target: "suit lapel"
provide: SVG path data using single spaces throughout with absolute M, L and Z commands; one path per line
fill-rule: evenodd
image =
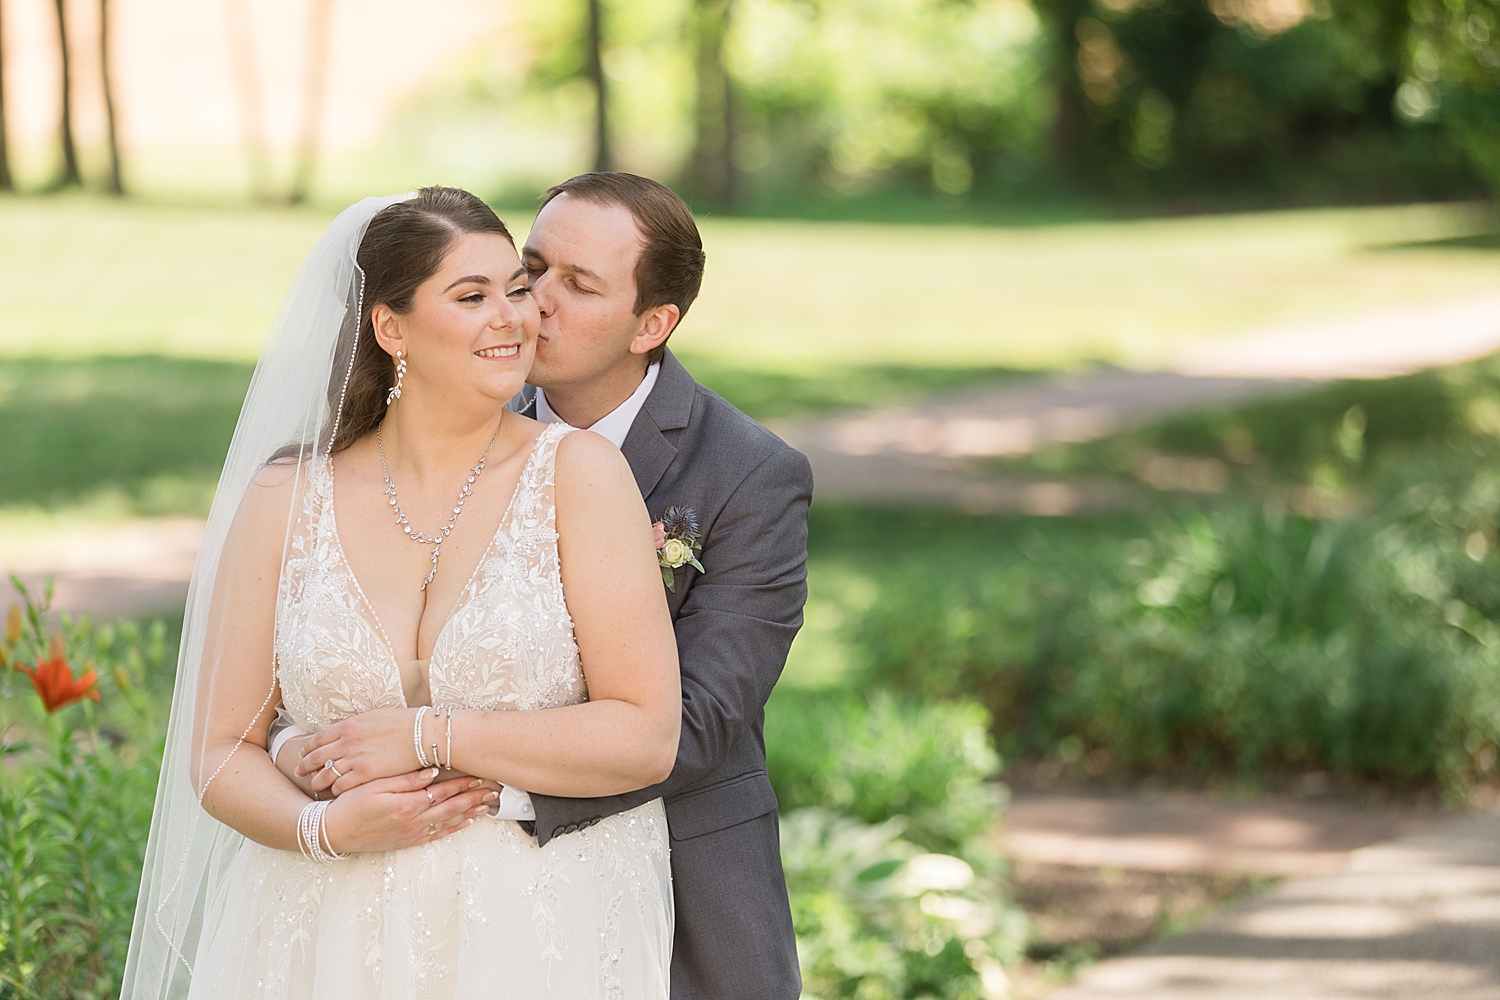
M 696 386 L 692 377 L 668 349 L 664 356 L 656 383 L 628 432 L 621 450 L 631 467 L 643 498 L 649 497 L 677 454 L 676 432 L 687 426 L 691 412 Z

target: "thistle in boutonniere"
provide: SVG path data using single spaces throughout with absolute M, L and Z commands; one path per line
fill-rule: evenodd
M 669 591 L 675 592 L 674 571 L 684 565 L 691 565 L 702 574 L 705 570 L 694 554 L 699 542 L 699 526 L 697 516 L 692 508 L 673 505 L 663 513 L 661 520 L 653 524 L 658 560 L 665 585 Z

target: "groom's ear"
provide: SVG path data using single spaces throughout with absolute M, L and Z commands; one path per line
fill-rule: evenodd
M 632 354 L 648 354 L 665 343 L 675 328 L 680 318 L 680 311 L 677 305 L 668 303 L 648 309 L 641 317 L 641 327 L 631 341 L 629 349 Z

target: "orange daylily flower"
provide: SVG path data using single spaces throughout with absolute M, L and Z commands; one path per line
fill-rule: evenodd
M 31 680 L 48 713 L 54 713 L 76 701 L 89 697 L 97 701 L 102 699 L 95 687 L 98 678 L 97 671 L 91 668 L 80 677 L 75 678 L 69 665 L 61 654 L 60 643 L 54 642 L 50 650 L 51 658 L 44 661 L 38 661 L 34 668 L 23 665 L 19 667 Z

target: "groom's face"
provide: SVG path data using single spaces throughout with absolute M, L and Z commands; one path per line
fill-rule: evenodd
M 586 383 L 624 364 L 643 364 L 636 335 L 641 331 L 646 317 L 634 314 L 637 293 L 634 270 L 644 242 L 631 211 L 620 205 L 603 205 L 564 193 L 554 198 L 540 211 L 521 254 L 532 279 L 532 293 L 540 310 L 541 322 L 535 361 L 527 381 L 545 388 Z

